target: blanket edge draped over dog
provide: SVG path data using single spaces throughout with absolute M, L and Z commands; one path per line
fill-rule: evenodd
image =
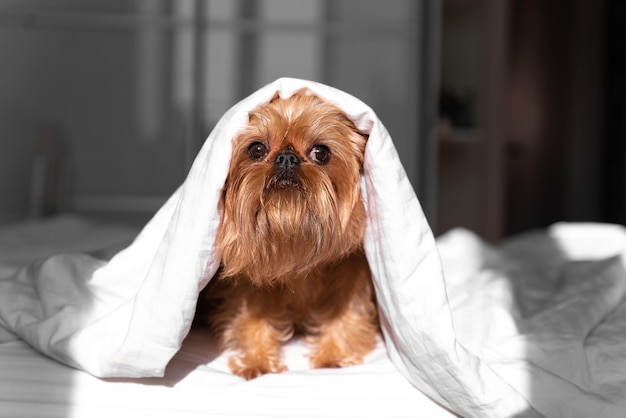
M 301 89 L 339 106 L 361 130 L 369 134 L 362 187 L 368 214 L 368 221 L 364 246 L 372 270 L 381 316 L 382 329 L 390 357 L 397 368 L 415 387 L 449 409 L 464 416 L 509 416 L 522 411 L 533 413 L 527 401 L 487 365 L 457 342 L 446 294 L 445 282 L 434 238 L 388 133 L 371 108 L 349 94 L 319 83 L 289 78 L 281 78 L 259 90 L 233 107 L 223 116 L 202 147 L 185 181 L 144 228 L 133 243 L 107 263 L 78 254 L 58 255 L 32 264 L 8 278 L 0 278 L 0 324 L 46 355 L 100 377 L 132 377 L 161 376 L 190 329 L 198 294 L 219 266 L 219 255 L 213 251 L 213 243 L 219 220 L 218 203 L 228 170 L 232 138 L 247 123 L 249 110 L 277 95 L 288 97 Z

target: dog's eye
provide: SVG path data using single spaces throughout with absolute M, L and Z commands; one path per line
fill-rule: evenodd
M 250 158 L 257 161 L 261 160 L 268 154 L 268 150 L 266 146 L 266 145 L 261 142 L 254 142 L 249 146 L 247 151 L 248 153 L 249 158 Z
M 327 146 L 323 145 L 315 145 L 309 153 L 309 158 L 314 162 L 318 164 L 322 165 L 327 163 L 329 159 L 331 154 L 330 150 Z

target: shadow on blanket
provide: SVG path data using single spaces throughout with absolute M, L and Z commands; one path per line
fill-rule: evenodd
M 626 309 L 622 302 L 626 285 L 623 257 L 626 252 L 626 234 L 623 227 L 613 225 L 557 224 L 550 228 L 517 236 L 497 246 L 490 246 L 468 231 L 456 230 L 447 233 L 438 240 L 450 293 L 450 299 L 459 340 L 474 353 L 490 362 L 491 366 L 507 381 L 512 383 L 534 408 L 549 416 L 621 416 L 624 407 L 626 371 L 624 335 L 626 331 Z
M 623 300 L 626 272 L 621 254 L 626 248 L 611 248 L 622 240 L 610 238 L 610 226 L 599 226 L 605 230 L 598 234 L 577 235 L 582 232 L 582 226 L 556 225 L 546 232 L 528 234 L 502 246 L 504 254 L 523 263 L 526 273 L 513 278 L 514 292 L 520 315 L 518 326 L 527 341 L 526 362 L 548 373 L 529 373 L 529 401 L 535 406 L 558 399 L 563 416 L 581 416 L 581 409 L 577 402 L 570 404 L 565 393 L 549 390 L 556 387 L 565 388 L 588 408 L 588 413 L 603 416 L 619 416 L 625 397 L 624 384 L 626 364 L 621 358 L 625 345 L 612 343 L 617 335 L 624 337 L 623 325 L 626 315 Z M 607 375 L 607 371 L 618 377 Z
M 220 354 L 216 341 L 206 326 L 200 325 L 194 325 L 192 329 L 183 342 L 181 348 L 168 364 L 163 377 L 145 378 L 106 378 L 102 380 L 113 382 L 129 382 L 148 385 L 173 387 L 184 379 L 195 370 L 199 367 L 204 366 L 214 361 Z

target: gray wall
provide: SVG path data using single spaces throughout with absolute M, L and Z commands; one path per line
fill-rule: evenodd
M 42 127 L 55 126 L 64 142 L 64 160 L 61 180 L 62 208 L 92 212 L 132 212 L 150 214 L 183 181 L 190 162 L 217 119 L 234 103 L 257 88 L 283 75 L 323 81 L 356 95 L 374 108 L 390 131 L 414 185 L 419 185 L 420 136 L 429 135 L 429 124 L 420 117 L 424 107 L 435 110 L 435 99 L 422 103 L 424 26 L 417 23 L 424 18 L 424 5 L 430 2 L 367 0 L 267 0 L 263 1 L 125 0 L 16 0 L 0 2 L 0 197 L 0 221 L 27 214 L 34 151 Z

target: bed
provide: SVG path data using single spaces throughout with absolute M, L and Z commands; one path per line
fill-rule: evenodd
M 622 226 L 595 224 L 560 224 L 514 237 L 491 246 L 470 231 L 457 229 L 434 239 L 385 129 L 368 107 L 350 96 L 326 86 L 301 80 L 279 79 L 233 107 L 211 134 L 185 182 L 145 226 L 140 229 L 101 223 L 71 215 L 6 227 L 0 230 L 0 416 L 21 417 L 143 416 L 424 417 L 477 416 L 620 417 L 626 409 L 626 269 L 626 231 Z M 248 109 L 276 94 L 287 95 L 304 88 L 338 104 L 369 134 L 363 185 L 368 213 L 365 248 L 374 276 L 383 332 L 376 348 L 361 365 L 340 369 L 307 369 L 303 346 L 297 340 L 286 347 L 287 372 L 245 381 L 230 373 L 208 330 L 192 326 L 196 297 L 219 264 L 210 244 L 219 218 L 214 212 L 228 164 L 230 138 L 244 124 Z
M 439 413 L 439 407 L 415 391 L 408 382 L 397 373 L 386 356 L 381 343 L 365 364 L 339 373 L 335 371 L 308 371 L 302 356 L 302 347 L 297 344 L 289 347 L 290 373 L 280 376 L 269 376 L 247 383 L 229 373 L 225 360 L 217 350 L 209 332 L 202 328 L 192 330 L 183 343 L 182 347 L 169 364 L 163 378 L 125 379 L 99 379 L 87 373 L 66 366 L 39 353 L 22 340 L 3 334 L 0 345 L 0 416 L 12 417 L 133 416 L 169 417 L 176 416 L 297 416 L 295 411 L 302 410 L 302 416 L 404 416 L 422 401 L 425 405 L 425 412 Z M 68 214 L 44 220 L 18 223 L 0 229 L 0 271 L 5 275 L 25 264 L 61 252 L 85 252 L 105 260 L 131 243 L 138 231 L 136 227 L 98 221 L 77 215 Z M 372 399 L 369 386 L 390 388 Z

